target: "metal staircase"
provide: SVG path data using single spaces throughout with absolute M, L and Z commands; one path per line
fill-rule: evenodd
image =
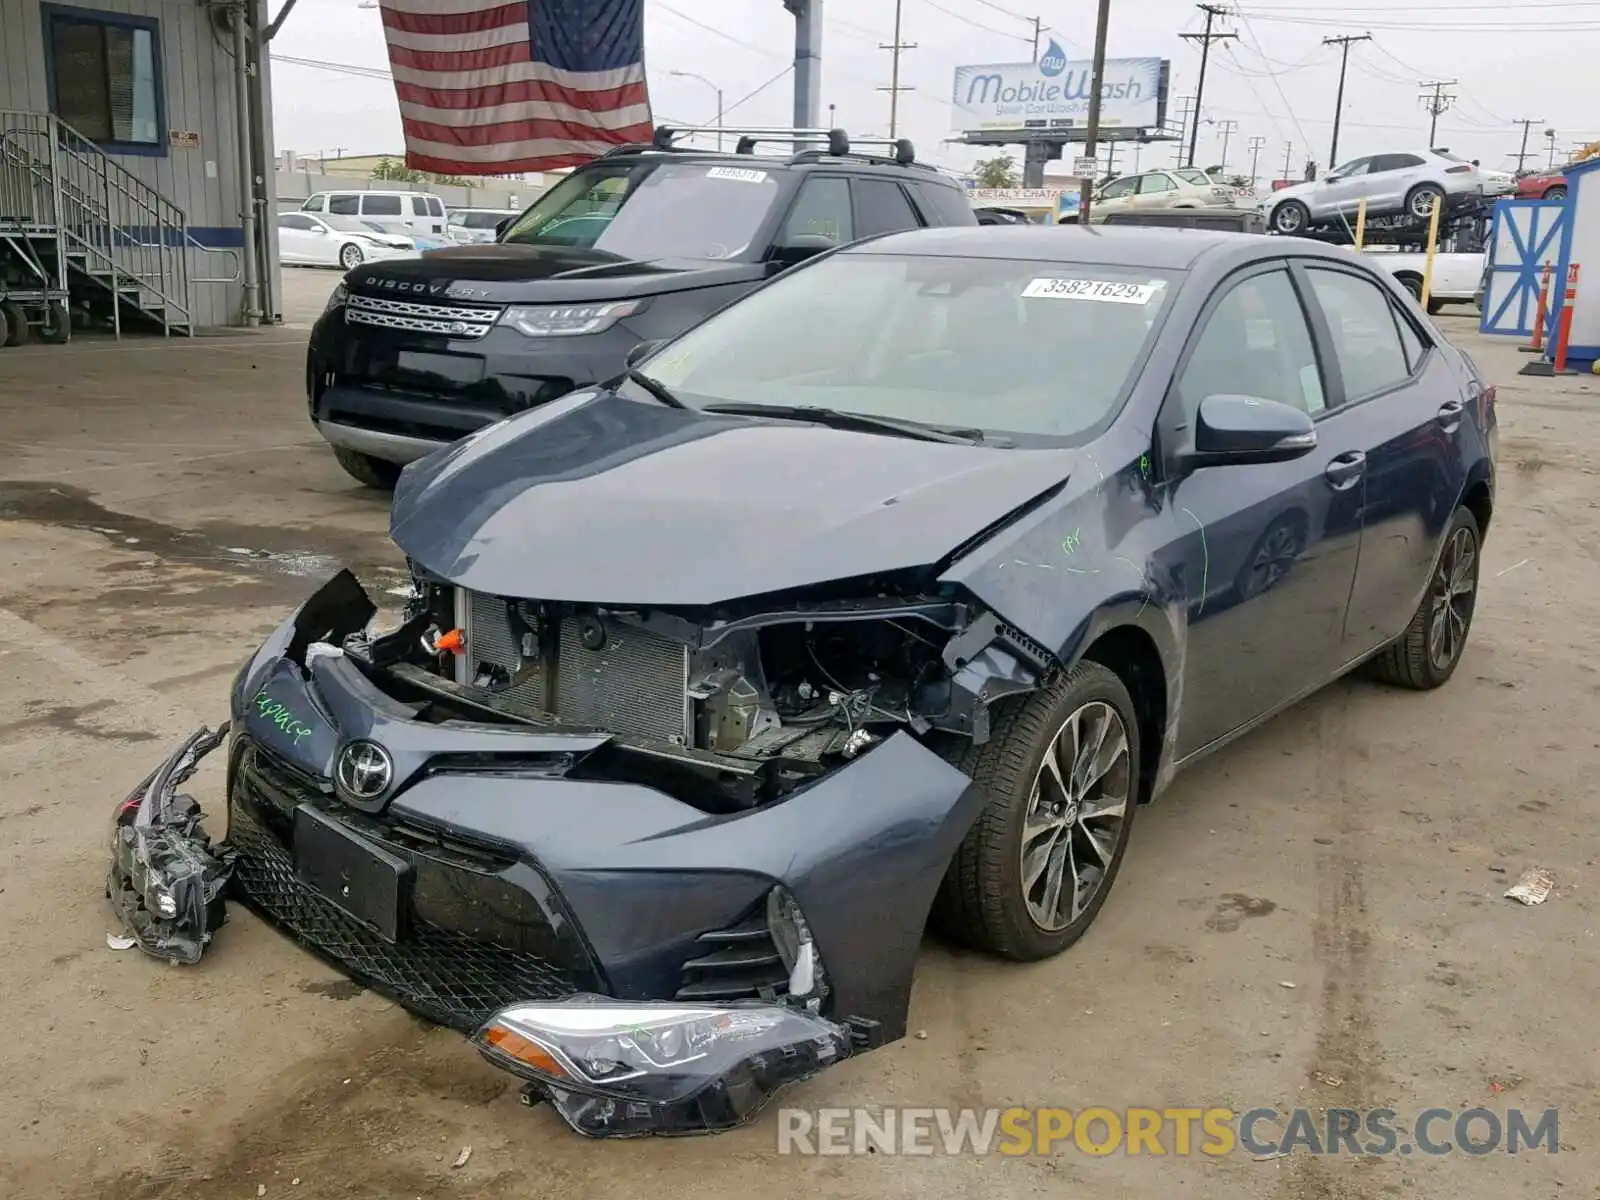
M 71 298 L 105 310 L 118 338 L 126 326 L 168 335 L 193 336 L 191 285 L 236 281 L 241 263 L 237 251 L 203 246 L 189 234 L 185 212 L 121 165 L 94 143 L 52 114 L 0 109 L 0 258 L 8 250 L 44 294 Z M 192 254 L 232 256 L 232 276 L 195 277 L 191 272 Z

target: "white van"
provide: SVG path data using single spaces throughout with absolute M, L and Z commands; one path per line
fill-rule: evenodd
M 442 240 L 446 235 L 446 213 L 442 199 L 431 194 L 407 191 L 360 190 L 320 192 L 310 196 L 301 206 L 302 211 L 326 215 L 358 217 L 394 234 L 435 235 Z

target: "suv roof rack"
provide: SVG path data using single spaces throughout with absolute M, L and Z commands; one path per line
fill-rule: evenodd
M 668 151 L 690 149 L 675 145 L 675 139 L 698 134 L 732 135 L 738 138 L 734 154 L 753 155 L 761 143 L 786 143 L 795 148 L 787 161 L 791 163 L 814 161 L 824 158 L 852 158 L 860 161 L 919 167 L 926 170 L 935 170 L 931 165 L 917 163 L 914 145 L 908 138 L 862 137 L 854 139 L 854 144 L 887 147 L 893 152 L 886 156 L 853 153 L 851 136 L 844 129 L 761 127 L 736 128 L 711 126 L 685 127 L 657 126 L 649 149 Z M 647 147 L 632 145 L 617 147 L 607 153 L 636 151 Z

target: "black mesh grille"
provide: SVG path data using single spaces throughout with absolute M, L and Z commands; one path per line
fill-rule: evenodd
M 235 803 L 231 808 L 229 842 L 240 851 L 233 879 L 238 894 L 254 909 L 358 981 L 391 998 L 420 1016 L 463 1032 L 473 1032 L 498 1009 L 521 1001 L 559 998 L 582 990 L 568 974 L 541 957 L 488 944 L 416 919 L 405 941 L 388 943 L 295 877 L 292 859 L 275 838 L 255 821 L 245 806 Z
M 762 909 L 736 926 L 703 934 L 697 939 L 704 952 L 684 964 L 676 999 L 698 1001 L 727 1001 L 787 994 L 788 976 L 771 935 Z

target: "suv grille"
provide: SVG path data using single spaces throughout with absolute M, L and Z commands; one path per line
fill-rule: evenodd
M 502 312 L 503 308 L 415 302 L 365 296 L 352 293 L 347 297 L 345 313 L 347 322 L 381 327 L 439 334 L 469 340 L 481 338 L 492 328 Z
M 555 659 L 531 671 L 502 693 L 509 698 L 545 711 L 568 723 L 692 745 L 692 706 L 687 693 L 689 652 L 685 644 L 613 619 L 566 616 L 558 626 Z M 514 677 L 532 664 L 525 658 L 519 630 L 512 623 L 511 606 L 515 605 L 522 624 L 532 625 L 526 604 L 480 593 L 468 593 L 466 635 L 471 663 L 495 665 Z M 591 650 L 583 642 L 584 622 L 597 621 L 605 635 L 602 647 Z

